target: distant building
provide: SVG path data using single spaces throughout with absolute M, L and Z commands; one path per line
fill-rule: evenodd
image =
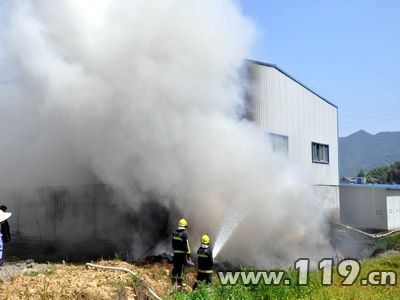
M 367 182 L 366 178 L 364 177 L 342 177 L 340 181 L 340 183 L 349 184 L 366 184 Z
M 338 142 L 338 111 L 337 107 L 285 72 L 275 65 L 249 60 L 248 65 L 249 82 L 248 89 L 249 107 L 248 118 L 253 121 L 265 131 L 266 136 L 271 142 L 274 149 L 287 155 L 288 159 L 303 167 L 312 174 L 315 189 L 324 200 L 327 207 L 333 209 L 338 216 L 339 201 Z
M 383 184 L 383 183 L 380 179 L 374 178 L 369 179 L 372 181 L 369 183 L 374 184 Z

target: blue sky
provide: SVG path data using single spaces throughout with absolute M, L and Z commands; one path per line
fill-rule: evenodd
M 400 131 L 400 0 L 346 0 L 324 1 L 267 0 L 249 1 L 241 0 L 244 13 L 254 20 L 258 28 L 259 34 L 250 58 L 275 64 L 324 97 L 339 106 L 339 120 L 340 136 L 345 136 L 361 129 L 374 133 L 382 131 Z

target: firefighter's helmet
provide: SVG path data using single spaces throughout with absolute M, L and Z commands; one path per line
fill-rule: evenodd
M 188 222 L 184 219 L 183 218 L 179 220 L 178 225 L 180 227 L 188 227 Z
M 203 235 L 201 238 L 201 243 L 205 244 L 209 244 L 209 242 L 210 240 L 208 235 Z

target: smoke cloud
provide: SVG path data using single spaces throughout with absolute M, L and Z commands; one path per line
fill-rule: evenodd
M 244 263 L 262 266 L 293 261 L 300 257 L 319 257 L 330 251 L 325 236 L 324 214 L 321 210 L 319 200 L 313 195 L 308 176 L 288 161 L 272 153 L 261 130 L 240 117 L 245 109 L 243 65 L 257 31 L 251 21 L 244 16 L 235 0 L 96 0 L 24 1 L 14 0 L 3 3 L 4 20 L 1 30 L 3 42 L 12 69 L 18 79 L 1 86 L 1 100 L 0 181 L 2 186 L 12 187 L 91 182 L 94 178 L 124 191 L 132 206 L 139 204 L 149 192 L 160 196 L 161 201 L 173 201 L 191 225 L 191 239 L 198 239 L 202 233 L 208 233 L 214 240 L 225 217 L 236 207 L 243 220 L 220 254 L 226 258 L 239 260 Z

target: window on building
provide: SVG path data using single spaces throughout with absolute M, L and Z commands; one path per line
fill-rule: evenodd
M 329 164 L 329 145 L 321 144 L 312 142 L 312 162 L 315 163 L 320 163 Z
M 288 136 L 281 135 L 277 134 L 270 133 L 266 133 L 267 137 L 267 138 L 270 142 L 272 149 L 274 153 L 281 154 L 287 157 L 288 157 Z

